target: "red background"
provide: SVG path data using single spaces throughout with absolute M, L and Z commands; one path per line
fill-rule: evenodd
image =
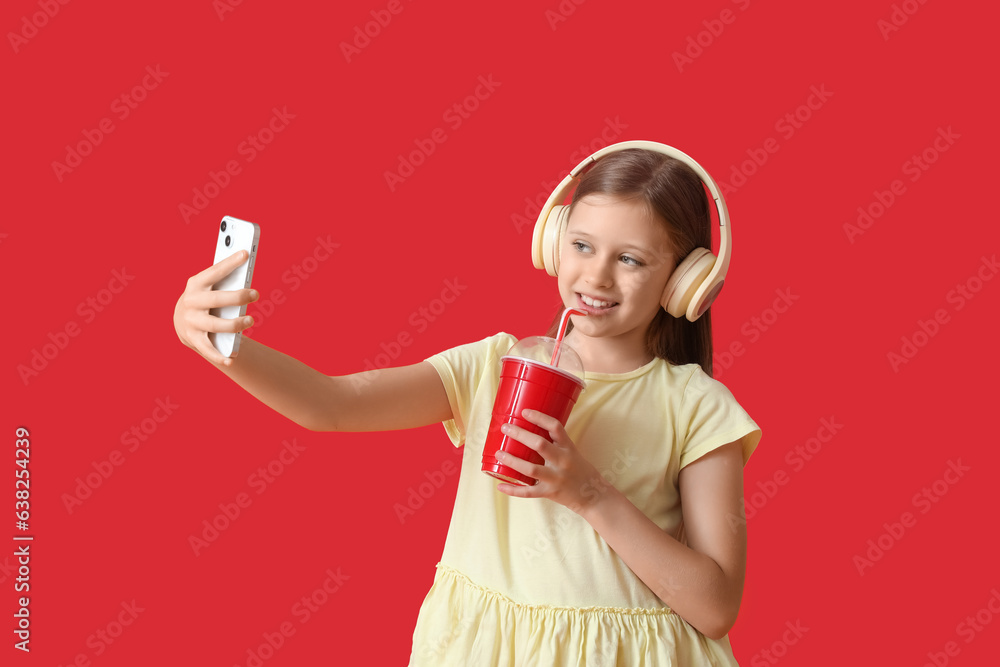
M 986 425 L 995 403 L 997 280 L 977 281 L 977 271 L 1000 245 L 989 201 L 995 178 L 995 8 L 982 3 L 790 2 L 609 3 L 526 3 L 404 2 L 393 16 L 384 2 L 242 3 L 221 14 L 213 3 L 70 2 L 49 19 L 37 1 L 13 0 L 2 9 L 6 216 L 0 226 L 0 263 L 4 288 L 4 470 L 13 470 L 15 427 L 31 431 L 31 654 L 12 649 L 13 539 L 0 560 L 5 664 L 70 664 L 80 653 L 97 665 L 173 664 L 240 665 L 286 621 L 296 628 L 266 665 L 405 664 L 418 610 L 443 547 L 458 478 L 451 476 L 403 523 L 393 509 L 456 454 L 440 426 L 390 434 L 310 433 L 263 406 L 177 341 L 172 309 L 188 278 L 211 264 L 218 221 L 227 214 L 258 222 L 262 231 L 254 285 L 266 295 L 280 289 L 286 301 L 258 318 L 253 337 L 331 375 L 359 371 L 388 347 L 400 366 L 504 329 L 521 337 L 545 331 L 557 301 L 554 281 L 529 263 L 530 226 L 518 229 L 514 219 L 585 155 L 611 141 L 649 138 L 692 154 L 720 183 L 744 175 L 728 198 L 735 248 L 726 287 L 712 312 L 717 353 L 741 342 L 743 355 L 716 359 L 718 376 L 763 428 L 763 439 L 745 472 L 749 536 L 748 575 L 740 617 L 730 636 L 737 658 L 746 665 L 928 664 L 980 665 L 1000 650 L 1000 620 L 986 605 L 997 586 L 995 449 Z M 198 556 L 188 541 L 242 492 L 253 502 Z M 393 192 L 384 176 L 438 127 L 447 138 Z M 292 608 L 322 585 L 328 568 L 350 578 L 305 624 Z M 247 478 L 277 457 L 285 439 L 305 448 L 259 496 Z M 232 159 L 241 171 L 187 222 L 180 211 Z M 844 228 L 898 179 L 906 190 L 852 240 Z M 251 162 L 238 149 L 268 124 L 275 107 L 295 116 Z M 64 499 L 117 450 L 122 464 L 70 512 Z M 115 126 L 69 174 L 53 170 L 104 118 Z M 475 92 L 481 76 L 500 84 L 456 128 L 443 114 Z M 114 101 L 143 83 L 147 66 L 167 74 L 124 119 Z M 448 279 L 466 288 L 421 330 L 410 316 L 439 299 Z M 896 369 L 888 360 L 941 309 L 944 322 Z M 95 638 L 133 600 L 143 610 L 110 646 Z M 341 48 L 374 18 L 392 19 L 348 61 Z M 7 472 L 2 527 L 13 536 L 13 472 Z M 340 246 L 326 262 L 303 264 L 320 237 Z M 132 452 L 120 438 L 143 421 L 152 430 Z M 913 181 L 905 163 L 925 151 L 935 161 Z M 820 434 L 828 440 L 802 466 L 794 453 Z M 888 549 L 860 573 L 856 562 L 880 540 Z M 799 297 L 775 319 L 776 289 Z M 151 421 L 159 398 L 177 406 L 162 423 Z M 957 135 L 942 153 L 933 148 L 939 128 Z M 906 511 L 913 519 L 898 538 L 886 531 Z M 49 354 L 41 371 L 21 376 L 37 352 Z M 296 265 L 316 269 L 297 284 L 289 278 Z M 945 473 L 950 461 L 969 468 L 959 479 Z M 87 311 L 87 299 L 105 297 L 100 313 Z M 116 270 L 133 276 L 123 290 L 113 279 Z M 830 439 L 824 419 L 843 425 Z M 390 346 L 405 331 L 412 344 Z M 963 284 L 972 298 L 953 298 Z

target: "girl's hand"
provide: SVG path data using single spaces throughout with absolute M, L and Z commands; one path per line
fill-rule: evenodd
M 507 495 L 524 498 L 547 498 L 561 504 L 578 513 L 600 499 L 609 485 L 595 467 L 586 460 L 566 433 L 563 425 L 555 418 L 534 410 L 523 410 L 522 415 L 525 419 L 548 432 L 550 440 L 512 424 L 503 424 L 502 432 L 538 453 L 544 460 L 544 465 L 537 465 L 506 452 L 499 451 L 495 454 L 497 461 L 538 481 L 532 487 L 503 483 L 496 488 Z
M 260 297 L 256 290 L 248 289 L 221 291 L 213 291 L 211 287 L 248 259 L 248 252 L 242 250 L 189 278 L 185 290 L 178 299 L 172 320 L 177 334 L 182 343 L 191 348 L 213 363 L 229 366 L 233 360 L 224 356 L 213 346 L 208 337 L 208 332 L 240 332 L 252 325 L 254 320 L 248 316 L 226 319 L 213 315 L 208 311 L 213 308 L 251 303 Z

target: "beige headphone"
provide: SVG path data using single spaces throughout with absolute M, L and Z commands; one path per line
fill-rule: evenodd
M 731 257 L 731 234 L 726 204 L 716 183 L 702 167 L 685 153 L 664 144 L 647 141 L 626 141 L 610 145 L 589 156 L 573 169 L 549 197 L 540 212 L 534 228 L 532 240 L 532 260 L 536 269 L 545 269 L 550 276 L 558 276 L 560 246 L 568 222 L 569 206 L 562 205 L 572 188 L 578 185 L 580 176 L 599 160 L 610 153 L 635 148 L 657 152 L 676 159 L 693 169 L 709 190 L 717 207 L 720 227 L 720 259 L 712 254 L 709 248 L 696 248 L 681 261 L 671 275 L 661 298 L 661 305 L 668 313 L 677 318 L 685 317 L 693 323 L 708 309 L 722 288 Z

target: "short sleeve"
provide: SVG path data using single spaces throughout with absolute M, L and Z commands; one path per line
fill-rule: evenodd
M 499 359 L 516 342 L 516 338 L 507 333 L 500 333 L 479 341 L 458 346 L 432 356 L 426 359 L 437 371 L 442 381 L 452 410 L 453 418 L 442 423 L 453 444 L 457 447 L 464 445 L 469 422 L 476 396 L 482 383 L 486 369 L 499 364 Z
M 697 365 L 686 386 L 679 413 L 677 426 L 682 445 L 679 466 L 682 468 L 717 448 L 734 441 L 741 441 L 744 467 L 760 441 L 762 433 L 760 428 L 738 402 L 728 388 L 708 375 Z

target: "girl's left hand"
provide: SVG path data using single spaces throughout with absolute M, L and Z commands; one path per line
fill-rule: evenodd
M 535 451 L 544 459 L 544 465 L 537 465 L 506 452 L 499 451 L 495 454 L 497 461 L 525 475 L 537 479 L 537 483 L 531 487 L 505 483 L 498 484 L 497 489 L 507 495 L 524 498 L 547 498 L 561 504 L 578 513 L 599 499 L 609 485 L 596 468 L 585 459 L 565 432 L 564 426 L 556 419 L 538 411 L 525 409 L 521 414 L 525 419 L 548 432 L 550 440 L 512 424 L 504 424 L 500 430 L 508 436 Z

